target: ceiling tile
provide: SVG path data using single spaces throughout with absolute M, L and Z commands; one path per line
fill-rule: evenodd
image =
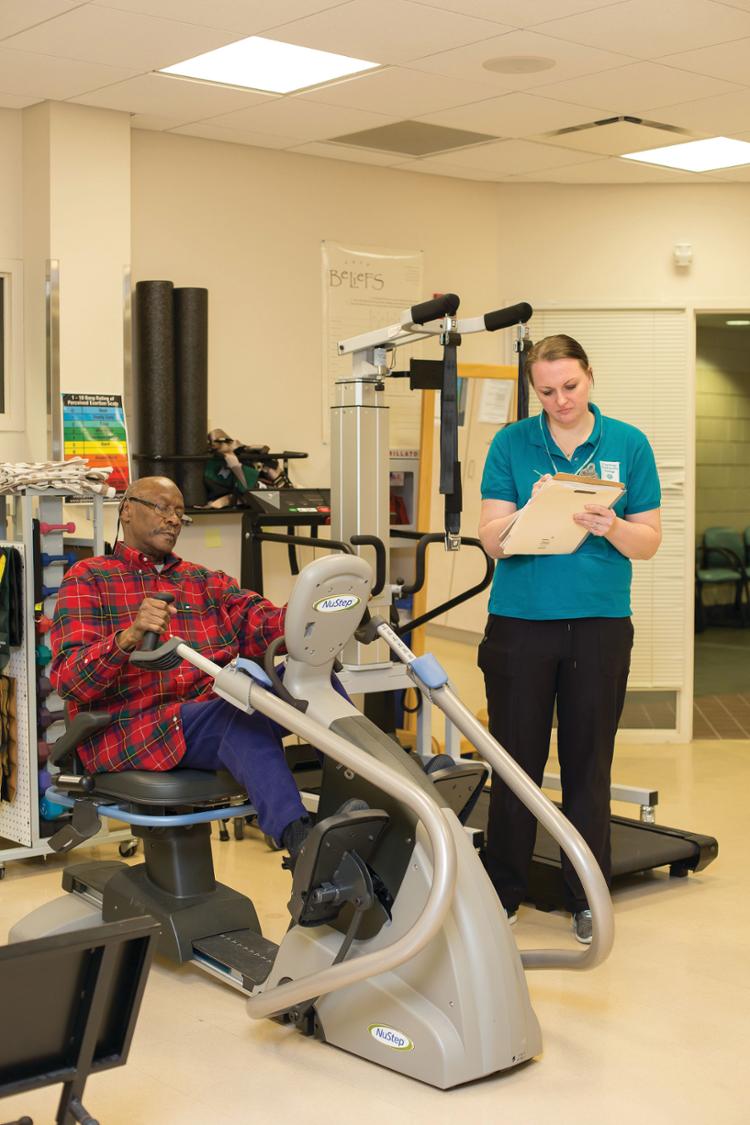
M 712 179 L 716 179 L 725 182 L 750 182 L 750 165 L 745 165 L 734 168 L 719 170 L 712 174 Z
M 286 136 L 279 134 L 270 135 L 257 133 L 250 129 L 228 128 L 217 126 L 210 122 L 195 122 L 174 128 L 171 132 L 178 134 L 225 142 L 272 149 L 285 149 L 304 143 L 304 138 L 300 137 Z
M 73 98 L 77 103 L 125 111 L 135 114 L 145 114 L 172 118 L 172 125 L 178 125 L 276 99 L 269 95 L 155 74 L 146 74 Z
M 511 181 L 568 183 L 573 184 L 634 184 L 657 183 L 694 183 L 699 182 L 694 174 L 633 163 L 633 162 L 609 158 L 543 171 L 526 173 L 511 177 Z
M 591 12 L 545 23 L 538 30 L 551 36 L 604 49 L 616 44 L 619 51 L 638 58 L 647 59 L 750 35 L 750 14 L 706 0 L 626 0 L 621 3 Z
M 382 125 L 395 118 L 368 112 L 314 103 L 293 97 L 274 100 L 270 103 L 211 117 L 210 122 L 223 128 L 247 130 L 262 134 L 289 136 L 295 137 L 299 143 L 314 140 L 321 140 L 347 133 Z
M 412 118 L 445 108 L 490 97 L 493 91 L 482 83 L 474 83 L 399 67 L 388 67 L 375 73 L 360 76 L 299 95 L 304 99 Z
M 719 78 L 746 86 L 750 86 L 750 38 L 744 38 L 735 42 L 712 46 L 693 51 L 672 54 L 661 60 L 666 65 L 694 73 Z
M 458 167 L 476 168 L 480 170 L 510 174 L 539 170 L 573 163 L 590 161 L 590 154 L 576 153 L 542 144 L 520 140 L 507 140 L 455 151 L 443 157 L 428 158 Z
M 64 100 L 111 83 L 121 81 L 134 75 L 132 69 L 107 66 L 8 49 L 0 44 L 0 84 L 6 93 L 33 97 L 38 100 Z
M 733 93 L 706 98 L 663 107 L 660 111 L 661 116 L 668 119 L 669 123 L 697 132 L 736 136 L 739 131 L 746 129 L 750 121 L 750 88 Z
M 604 72 L 546 86 L 537 92 L 544 96 L 585 105 L 613 114 L 632 115 L 682 101 L 737 91 L 737 85 L 700 75 L 687 73 L 659 63 L 639 62 Z
M 392 153 L 379 152 L 365 149 L 356 149 L 346 146 L 316 142 L 311 142 L 294 148 L 290 151 L 304 155 L 309 155 L 341 160 L 349 162 L 383 166 L 393 166 L 404 162 L 403 156 Z
M 0 107 L 7 109 L 22 109 L 37 103 L 45 99 L 29 95 L 25 96 L 24 95 L 8 94 L 0 92 Z
M 442 125 L 493 133 L 498 136 L 513 138 L 531 135 L 590 122 L 592 118 L 592 109 L 587 106 L 578 106 L 524 93 L 511 93 L 500 97 L 496 97 L 423 116 L 423 120 Z
M 447 161 L 440 161 L 436 158 L 427 158 L 421 160 L 407 161 L 396 166 L 394 170 L 413 172 L 430 175 L 484 182 L 494 182 L 501 178 L 499 173 L 473 168 L 452 165 Z
M 247 36 L 340 4 L 343 0 L 92 0 L 94 6 L 143 14 L 175 20 L 184 23 L 223 29 Z
M 60 14 L 66 12 L 80 4 L 80 0 L 34 0 L 33 4 L 26 0 L 3 0 L 0 10 L 0 39 L 16 34 L 27 28 L 33 26 Z
M 156 131 L 165 132 L 178 127 L 184 123 L 179 117 L 162 116 L 154 114 L 131 114 L 130 125 L 131 129 L 139 129 L 149 131 Z
M 500 22 L 519 28 L 526 28 L 543 22 L 621 2 L 621 0 L 416 0 L 429 6 Z
M 159 68 L 222 46 L 236 38 L 232 33 L 143 15 L 85 5 L 5 40 L 3 47 L 140 70 Z
M 485 82 L 503 90 L 528 90 L 548 84 L 623 66 L 630 61 L 627 56 L 584 46 L 580 46 L 527 31 L 515 31 L 503 36 L 498 36 L 467 46 L 459 47 L 413 61 L 411 68 L 479 82 Z M 509 74 L 486 69 L 482 64 L 489 60 L 519 55 L 555 59 L 553 67 L 535 73 Z
M 457 45 L 470 43 L 498 34 L 502 25 L 450 12 L 427 8 L 410 0 L 381 0 L 376 4 L 366 0 L 352 0 L 333 9 L 285 25 L 274 30 L 272 37 L 279 40 L 383 63 L 404 62 Z

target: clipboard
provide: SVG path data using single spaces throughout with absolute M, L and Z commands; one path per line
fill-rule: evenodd
M 562 473 L 558 473 L 543 484 L 503 531 L 499 541 L 504 555 L 557 555 L 574 553 L 590 533 L 572 521 L 573 514 L 583 511 L 585 504 L 593 503 L 612 508 L 624 494 L 625 486 L 619 482 Z

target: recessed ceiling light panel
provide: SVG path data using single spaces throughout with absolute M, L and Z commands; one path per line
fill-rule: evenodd
M 160 73 L 273 93 L 284 94 L 376 68 L 382 64 L 299 46 L 257 36 L 253 36 L 162 69 Z
M 621 158 L 635 161 L 694 172 L 703 172 L 750 164 L 750 143 L 726 137 L 717 137 L 625 154 Z
M 742 327 L 750 326 L 750 320 L 746 319 L 730 319 L 725 322 L 727 326 L 744 326 Z

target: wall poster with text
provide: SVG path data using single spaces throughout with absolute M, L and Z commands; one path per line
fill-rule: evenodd
M 323 319 L 323 439 L 327 442 L 330 431 L 330 409 L 336 402 L 336 381 L 352 373 L 352 355 L 338 356 L 337 348 L 338 341 L 399 322 L 402 311 L 432 296 L 423 292 L 423 253 L 419 251 L 367 248 L 324 241 L 322 245 Z M 385 384 L 384 405 L 389 406 L 390 446 L 392 450 L 419 450 L 421 392 L 410 391 L 408 379 L 388 379 Z M 404 345 L 395 354 L 395 369 L 408 369 L 410 357 L 434 354 L 424 352 L 425 344 Z
M 78 393 L 63 393 L 61 397 L 63 421 L 63 456 L 65 460 L 77 456 L 85 458 L 92 469 L 111 466 L 113 470 L 108 479 L 108 484 L 116 489 L 118 493 L 124 492 L 130 480 L 127 431 L 123 403 L 121 395 Z

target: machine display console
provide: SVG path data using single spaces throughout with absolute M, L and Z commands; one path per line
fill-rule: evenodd
M 321 515 L 330 516 L 330 489 L 308 488 L 285 488 L 283 489 L 259 489 L 243 494 L 243 505 L 248 511 L 262 515 L 289 517 L 293 519 L 312 515 Z M 305 522 L 303 518 L 299 522 Z

